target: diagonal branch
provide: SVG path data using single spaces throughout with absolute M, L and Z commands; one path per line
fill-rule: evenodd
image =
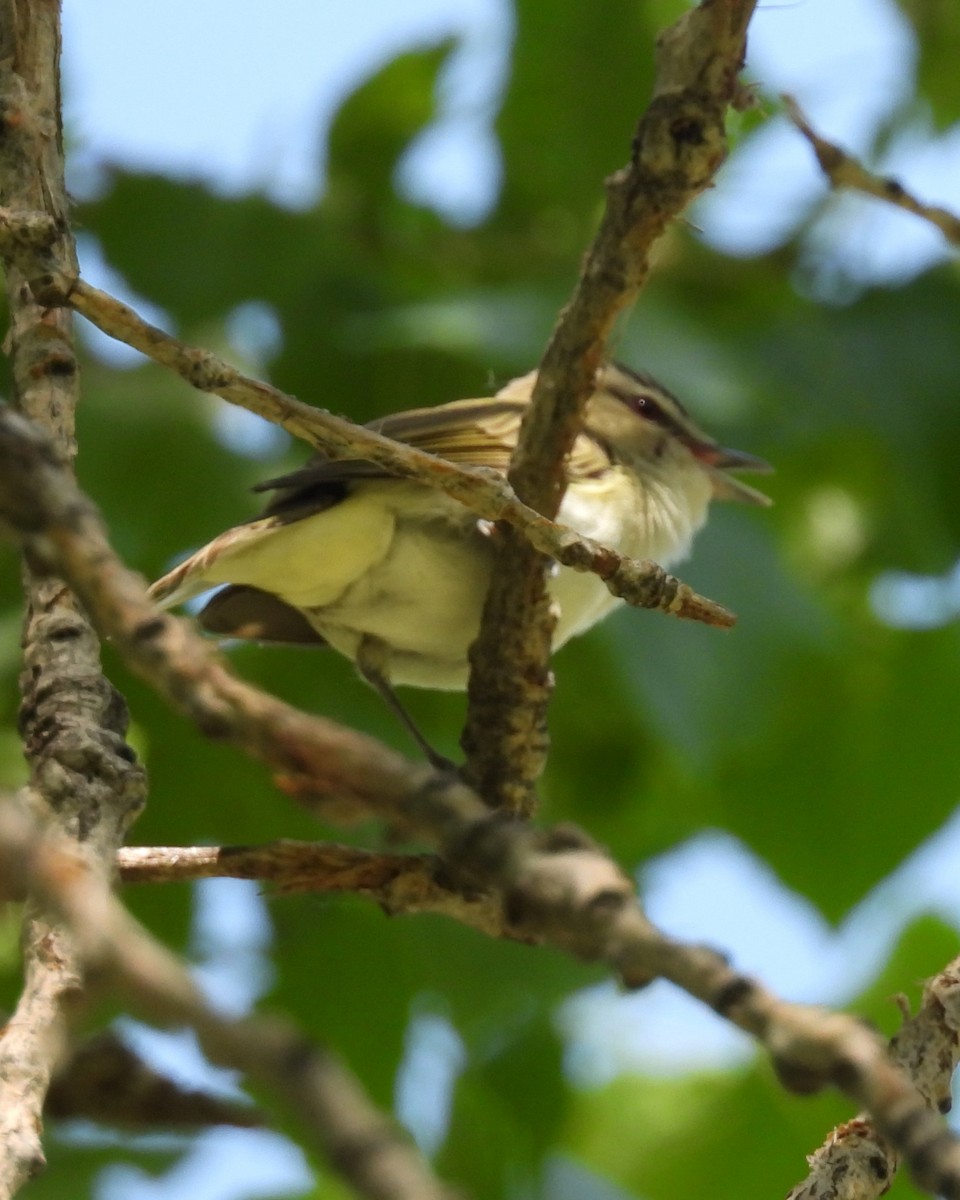
M 878 175 L 868 170 L 856 157 L 819 135 L 813 128 L 794 99 L 786 94 L 783 98 L 790 119 L 811 145 L 821 169 L 834 189 L 846 188 L 879 199 L 925 220 L 934 225 L 953 246 L 960 246 L 960 217 L 946 209 L 919 201 L 895 179 Z
M 500 898 L 512 931 L 528 940 L 545 941 L 582 959 L 604 963 L 629 986 L 641 986 L 658 976 L 671 981 L 756 1038 L 768 1049 L 783 1086 L 805 1094 L 833 1084 L 870 1113 L 879 1132 L 905 1157 L 920 1185 L 954 1200 L 960 1200 L 960 1145 L 922 1095 L 890 1061 L 881 1038 L 852 1017 L 782 1001 L 757 981 L 739 973 L 720 952 L 670 939 L 647 921 L 636 899 L 633 882 L 580 831 L 568 826 L 540 832 L 522 819 L 494 812 L 461 780 L 410 763 L 368 737 L 298 711 L 232 677 L 219 656 L 182 621 L 156 612 L 139 579 L 118 561 L 89 502 L 50 454 L 48 445 L 29 425 L 8 416 L 0 419 L 0 513 L 17 531 L 39 568 L 58 571 L 71 582 L 103 634 L 111 637 L 127 662 L 210 736 L 232 743 L 284 773 L 284 787 L 307 805 L 321 806 L 332 792 L 351 801 L 351 813 L 379 816 L 401 832 L 424 838 L 436 846 L 454 884 L 463 891 L 487 890 Z M 27 508 L 15 501 L 29 480 L 33 502 Z M 93 919 L 90 937 L 102 929 Z
M 432 913 L 447 916 L 493 937 L 516 939 L 518 934 L 508 919 L 501 897 L 479 890 L 468 895 L 456 887 L 447 868 L 437 856 L 380 853 L 339 845 L 283 841 L 260 846 L 123 847 L 117 852 L 120 877 L 125 884 L 173 882 L 218 877 L 253 879 L 269 883 L 281 894 L 292 891 L 351 892 L 373 900 L 390 915 Z M 955 960 L 926 985 L 921 1009 L 906 1022 L 889 1047 L 895 1062 L 905 1071 L 932 1108 L 949 1111 L 952 1076 L 960 1056 L 960 960 Z M 835 1193 L 835 1200 L 877 1200 L 886 1192 L 899 1165 L 899 1156 L 869 1118 L 862 1115 L 837 1127 L 809 1159 L 810 1173 L 789 1194 L 788 1200 L 811 1200 Z
M 74 1048 L 52 1082 L 45 1108 L 46 1114 L 60 1120 L 80 1119 L 133 1131 L 154 1132 L 157 1128 L 194 1130 L 219 1125 L 226 1125 L 238 1128 L 260 1128 L 266 1123 L 263 1112 L 249 1103 L 190 1088 L 150 1066 L 111 1029 L 90 1037 Z
M 908 1074 L 931 1107 L 943 1112 L 950 1112 L 952 1079 L 960 1058 L 960 959 L 955 959 L 924 986 L 923 1000 L 917 1013 L 908 1019 L 890 1044 L 892 1059 Z M 899 1165 L 899 1154 L 865 1113 L 833 1130 L 822 1145 L 808 1157 L 809 1175 L 789 1192 L 786 1200 L 816 1200 L 829 1195 L 838 1200 L 877 1200 L 888 1191 Z
M 456 887 L 443 863 L 435 856 L 378 853 L 340 845 L 284 841 L 259 846 L 123 847 L 117 852 L 120 877 L 124 883 L 163 883 L 214 877 L 253 879 L 271 883 L 281 893 L 293 891 L 352 892 L 374 900 L 390 915 L 430 912 L 448 916 L 495 938 L 517 938 L 499 897 L 482 891 L 466 895 Z M 931 1108 L 949 1112 L 952 1076 L 960 1056 L 960 962 L 957 958 L 926 985 L 920 1010 L 906 1021 L 889 1046 L 892 1057 L 914 1083 Z M 788 1200 L 811 1200 L 828 1195 L 838 1200 L 878 1200 L 889 1188 L 899 1164 L 899 1156 L 868 1116 L 860 1116 L 837 1127 L 809 1159 L 810 1173 L 789 1193 Z
M 725 121 L 727 110 L 739 97 L 738 75 L 745 53 L 746 29 L 757 0 L 704 0 L 659 37 L 654 95 L 637 128 L 629 164 L 607 180 L 607 206 L 570 301 L 561 314 L 541 362 L 530 410 L 525 417 L 509 476 L 519 499 L 550 518 L 556 515 L 565 489 L 564 463 L 581 426 L 583 412 L 616 319 L 634 301 L 648 274 L 650 249 L 665 229 L 710 182 L 726 155 Z M 545 577 L 547 559 L 513 530 L 504 529 L 479 638 L 472 649 L 468 715 L 461 743 L 467 754 L 467 777 L 495 807 L 530 813 L 547 752 L 546 711 L 551 685 L 548 665 L 554 622 L 549 609 Z

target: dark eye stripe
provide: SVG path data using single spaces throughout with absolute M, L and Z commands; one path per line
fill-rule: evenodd
M 682 434 L 684 430 L 678 421 L 657 402 L 649 393 L 639 389 L 629 390 L 613 386 L 607 385 L 606 390 L 633 411 L 655 424 L 675 434 Z
M 666 396 L 671 402 L 681 416 L 688 416 L 687 410 L 678 398 L 650 374 L 632 369 L 621 363 L 611 364 L 606 375 L 615 377 L 615 372 L 634 382 L 637 391 L 658 392 Z

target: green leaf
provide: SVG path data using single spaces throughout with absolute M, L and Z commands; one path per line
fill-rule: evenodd
M 900 0 L 900 7 L 912 25 L 917 37 L 918 62 L 917 67 L 917 82 L 919 92 L 928 103 L 938 129 L 946 129 L 960 119 L 960 84 L 955 67 L 960 51 L 960 15 L 955 5 L 946 0 Z
M 490 939 L 441 917 L 387 918 L 370 903 L 343 897 L 334 899 L 282 897 L 270 903 L 277 930 L 278 977 L 269 1002 L 294 1013 L 310 1029 L 341 1052 L 381 1103 L 389 1103 L 409 1021 L 422 1004 L 438 1003 L 470 1048 L 481 1054 L 507 1030 L 545 1019 L 558 1001 L 575 987 L 594 981 L 597 975 L 557 953 Z
M 542 239 L 562 252 L 578 256 L 603 197 L 602 180 L 627 161 L 631 136 L 653 90 L 653 41 L 659 30 L 682 11 L 682 4 L 637 5 L 629 0 L 611 0 L 600 6 L 587 6 L 568 0 L 546 6 L 534 0 L 520 0 L 516 6 L 516 32 L 513 50 L 513 71 L 496 125 L 504 156 L 504 190 L 497 220 L 501 225 L 523 222 L 535 244 Z
M 479 1200 L 507 1195 L 519 1189 L 529 1189 L 541 1173 L 541 1162 L 555 1143 L 567 1106 L 567 1086 L 563 1078 L 561 1047 L 551 1023 L 542 1017 L 502 1027 L 493 1047 L 475 1054 L 458 1081 L 449 1137 L 437 1162 L 442 1176 L 458 1182 Z
M 400 158 L 415 135 L 421 131 L 435 115 L 437 77 L 455 44 L 452 39 L 445 39 L 429 49 L 406 52 L 387 63 L 344 101 L 331 125 L 328 136 L 328 178 L 332 204 L 336 209 L 355 204 L 372 213 L 391 195 L 394 172 Z
M 800 1099 L 780 1094 L 763 1064 L 745 1070 L 719 1074 L 694 1074 L 677 1080 L 626 1076 L 601 1089 L 576 1093 L 563 1141 L 565 1151 L 634 1195 L 656 1200 L 683 1195 L 710 1195 L 718 1200 L 738 1200 L 747 1195 L 782 1195 L 807 1173 L 804 1158 L 845 1113 L 835 1096 Z

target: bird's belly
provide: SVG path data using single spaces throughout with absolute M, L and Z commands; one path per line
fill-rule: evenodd
M 470 536 L 441 526 L 399 521 L 387 556 L 332 604 L 310 616 L 318 629 L 336 649 L 355 659 L 360 640 L 365 636 L 378 638 L 390 648 L 390 678 L 393 683 L 445 689 L 460 689 L 466 686 L 468 649 L 477 634 L 490 575 L 491 551 L 488 540 L 478 532 Z
M 468 650 L 478 633 L 490 576 L 493 549 L 488 538 L 478 533 L 470 535 L 399 522 L 388 555 L 333 603 L 309 614 L 314 625 L 335 649 L 355 660 L 362 637 L 375 637 L 389 646 L 389 675 L 394 684 L 453 690 L 465 689 L 468 676 Z M 562 568 L 554 570 L 548 583 L 551 596 L 558 606 L 558 622 L 554 638 L 555 647 L 593 625 L 620 603 L 595 575 Z
M 614 596 L 597 576 L 591 573 L 579 572 L 569 568 L 559 568 L 550 582 L 549 591 L 557 607 L 557 623 L 552 644 L 556 650 L 572 637 L 586 631 L 624 602 Z
M 558 515 L 559 520 L 581 533 L 627 557 L 652 560 L 665 568 L 687 557 L 694 534 L 704 522 L 709 496 L 709 482 L 694 476 L 695 493 L 678 499 L 673 490 L 648 479 L 643 486 L 633 479 L 622 475 L 617 502 L 610 502 L 610 480 L 602 478 L 595 481 L 582 481 L 566 493 Z M 622 604 L 596 575 L 560 567 L 550 588 L 560 611 L 553 647 L 559 647 L 572 637 L 584 632 Z
M 467 687 L 468 651 L 478 632 L 493 559 L 491 539 L 480 532 L 475 519 L 454 503 L 438 505 L 431 492 L 407 489 L 404 496 L 424 494 L 424 511 L 415 515 L 393 505 L 396 522 L 387 552 L 331 603 L 305 610 L 317 629 L 335 649 L 355 660 L 363 637 L 376 637 L 389 648 L 388 675 L 394 684 L 455 690 Z M 605 481 L 584 481 L 566 494 L 558 519 L 587 536 L 627 556 L 657 559 L 663 566 L 684 557 L 706 510 L 706 494 L 698 511 L 648 504 L 638 488 L 619 509 L 604 502 Z M 555 648 L 591 627 L 621 603 L 595 574 L 554 567 L 548 585 L 559 616 L 553 642 Z

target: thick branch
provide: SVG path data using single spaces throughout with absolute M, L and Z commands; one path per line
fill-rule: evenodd
M 881 200 L 932 223 L 952 245 L 960 247 L 960 217 L 946 209 L 919 201 L 895 179 L 878 175 L 870 171 L 854 156 L 819 135 L 809 123 L 795 100 L 789 96 L 783 97 L 789 117 L 810 144 L 821 168 L 832 187 L 849 189 Z
M 659 38 L 654 96 L 636 131 L 630 163 L 607 181 L 607 207 L 570 301 L 561 314 L 540 365 L 531 408 L 524 421 L 509 477 L 519 499 L 550 518 L 557 513 L 565 487 L 564 463 L 581 425 L 583 412 L 616 319 L 634 301 L 648 274 L 650 249 L 667 226 L 708 185 L 726 155 L 725 119 L 728 106 L 737 99 L 747 26 L 757 0 L 703 0 Z M 461 744 L 468 756 L 467 776 L 494 805 L 513 811 L 530 812 L 547 753 L 546 710 L 551 687 L 548 663 L 554 623 L 544 582 L 547 559 L 512 530 L 504 528 L 479 639 L 472 650 L 468 716 Z
M 10 358 L 14 404 L 52 436 L 64 460 L 72 457 L 78 380 L 70 313 L 43 309 L 35 302 L 26 281 L 42 271 L 76 272 L 76 255 L 67 220 L 59 89 L 59 4 L 0 1 L 0 222 L 9 228 L 11 211 L 31 214 L 8 244 L 3 266 L 11 326 L 4 343 Z M 145 778 L 124 738 L 128 719 L 123 701 L 101 675 L 98 640 L 74 597 L 57 578 L 38 578 L 28 567 L 25 572 L 26 609 L 20 724 L 36 802 L 54 812 L 59 827 L 81 847 L 91 867 L 105 879 L 112 873 L 114 850 L 144 801 Z M 83 985 L 71 936 L 31 900 L 27 907 L 24 929 L 24 988 L 0 1044 L 0 1195 L 11 1195 L 45 1163 L 40 1142 L 43 1104 L 52 1073 L 67 1046 L 67 1020 Z
M 757 982 L 739 973 L 718 952 L 673 941 L 649 924 L 638 905 L 631 880 L 583 834 L 569 827 L 541 833 L 521 820 L 492 812 L 479 796 L 460 781 L 411 764 L 369 738 L 299 712 L 233 678 L 217 654 L 182 621 L 156 613 L 139 580 L 117 561 L 89 504 L 27 425 L 8 417 L 0 420 L 0 510 L 17 528 L 37 562 L 68 577 L 105 635 L 109 635 L 130 664 L 211 736 L 230 741 L 284 773 L 284 788 L 307 804 L 321 804 L 332 792 L 351 801 L 351 810 L 379 816 L 399 830 L 434 842 L 458 889 L 489 891 L 500 898 L 512 930 L 521 937 L 548 942 L 577 956 L 607 964 L 629 986 L 639 986 L 656 977 L 667 978 L 766 1045 L 785 1086 L 805 1093 L 833 1083 L 870 1112 L 880 1132 L 905 1156 L 922 1186 L 960 1200 L 960 1146 L 910 1082 L 890 1063 L 881 1040 L 854 1018 L 782 1002 Z M 13 503 L 26 478 L 32 481 L 33 502 L 27 511 Z M 93 919 L 91 937 L 102 927 Z
M 892 1059 L 907 1073 L 931 1107 L 943 1112 L 950 1112 L 952 1079 L 960 1057 L 960 959 L 956 959 L 925 985 L 922 1004 L 916 1015 L 907 1019 L 891 1044 Z M 868 1116 L 862 1115 L 833 1130 L 822 1145 L 808 1159 L 810 1170 L 806 1179 L 790 1191 L 786 1200 L 816 1200 L 828 1195 L 838 1200 L 877 1200 L 888 1192 L 901 1157 Z

